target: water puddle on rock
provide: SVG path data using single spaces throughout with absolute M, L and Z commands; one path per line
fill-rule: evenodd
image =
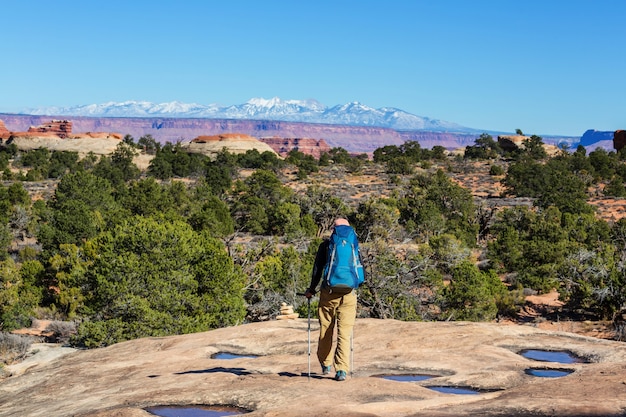
M 586 362 L 584 358 L 581 358 L 567 351 L 552 351 L 546 350 L 527 349 L 518 353 L 526 358 L 538 361 L 549 362 L 554 362 L 567 364 L 578 363 L 582 363 Z
M 556 378 L 566 376 L 574 372 L 574 370 L 562 369 L 556 369 L 534 368 L 530 368 L 525 370 L 526 374 L 538 377 L 552 378 Z
M 439 392 L 444 393 L 450 394 L 471 395 L 476 395 L 481 394 L 479 390 L 471 388 L 467 388 L 447 386 L 426 386 L 426 388 Z
M 373 375 L 376 377 L 394 381 L 407 382 L 417 382 L 439 377 L 442 375 L 422 374 L 392 374 L 390 375 Z M 426 388 L 443 393 L 467 395 L 476 395 L 482 392 L 481 390 L 469 387 L 440 386 L 423 386 Z
M 437 377 L 437 375 L 417 374 L 400 374 L 396 375 L 377 375 L 377 377 L 389 380 L 405 382 L 414 382 L 421 381 Z
M 155 407 L 151 407 L 144 409 L 151 414 L 162 417 L 217 417 L 239 415 L 245 414 L 245 412 L 232 407 L 225 407 L 191 406 L 187 407 L 183 406 L 159 406 Z
M 232 354 L 234 353 L 223 352 L 219 352 L 211 356 L 212 359 L 234 359 L 247 358 L 254 359 L 258 357 L 254 355 Z

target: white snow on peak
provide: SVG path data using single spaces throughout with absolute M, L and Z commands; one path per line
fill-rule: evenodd
M 252 98 L 243 104 L 226 106 L 211 104 L 207 105 L 174 101 L 155 104 L 151 102 L 130 100 L 121 102 L 111 102 L 64 107 L 51 107 L 23 110 L 20 114 L 62 116 L 117 117 L 151 117 L 233 119 L 245 119 L 291 121 L 295 122 L 384 127 L 401 130 L 421 130 L 474 132 L 475 130 L 453 123 L 414 115 L 396 108 L 386 107 L 375 109 L 357 101 L 329 107 L 314 99 L 298 100 L 284 100 L 278 97 L 266 98 Z

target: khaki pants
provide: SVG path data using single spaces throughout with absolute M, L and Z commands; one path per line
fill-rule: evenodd
M 320 298 L 318 312 L 319 316 L 320 330 L 319 340 L 317 354 L 320 364 L 324 366 L 331 366 L 333 363 L 332 347 L 334 330 L 337 326 L 337 345 L 334 354 L 334 365 L 336 371 L 342 370 L 348 373 L 350 370 L 350 355 L 352 330 L 355 323 L 356 313 L 357 297 L 355 291 L 345 294 L 334 292 L 330 292 L 330 290 L 323 288 L 320 292 Z

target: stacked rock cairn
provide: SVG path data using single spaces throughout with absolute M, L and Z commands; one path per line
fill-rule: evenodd
M 283 302 L 280 309 L 280 313 L 276 318 L 279 320 L 293 319 L 298 318 L 299 314 L 298 313 L 294 313 L 292 305 L 288 305 L 284 302 Z

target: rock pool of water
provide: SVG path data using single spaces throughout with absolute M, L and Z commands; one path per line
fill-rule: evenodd
M 470 388 L 466 388 L 447 386 L 427 386 L 426 388 L 437 391 L 438 392 L 451 394 L 472 395 L 476 395 L 480 393 L 478 390 Z
M 437 377 L 436 375 L 416 374 L 402 374 L 398 375 L 379 375 L 378 377 L 389 380 L 405 382 L 414 382 L 421 381 Z
M 525 370 L 526 374 L 539 377 L 554 378 L 566 376 L 574 372 L 573 370 L 557 369 L 548 369 L 530 368 Z
M 253 359 L 258 357 L 254 355 L 233 354 L 233 353 L 224 352 L 220 352 L 211 356 L 212 359 L 234 359 L 245 358 L 249 358 Z
M 151 407 L 144 409 L 154 415 L 162 417 L 219 417 L 245 414 L 242 411 L 227 407 L 215 407 L 193 406 L 186 407 L 182 406 L 160 406 L 156 407 Z
M 581 363 L 585 362 L 585 360 L 567 351 L 555 351 L 532 349 L 528 349 L 520 352 L 523 357 L 534 360 L 548 362 L 553 362 L 569 364 L 576 363 Z

